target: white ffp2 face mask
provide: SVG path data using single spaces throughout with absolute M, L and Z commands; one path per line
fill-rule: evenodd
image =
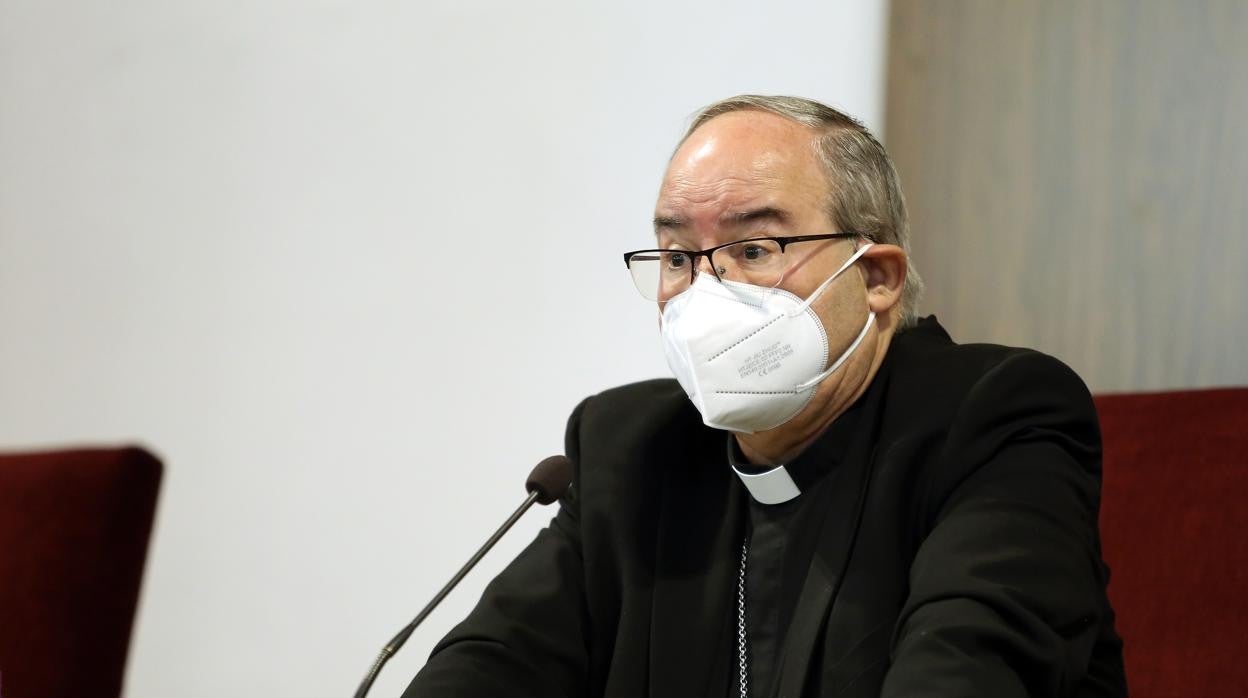
M 719 281 L 710 273 L 700 273 L 690 288 L 666 302 L 662 315 L 662 334 L 668 365 L 709 427 L 751 434 L 777 427 L 792 419 L 807 405 L 819 383 L 836 371 L 863 341 L 876 316 L 871 311 L 859 335 L 841 355 L 828 365 L 828 335 L 810 304 L 872 245 L 863 246 L 804 301 L 788 291 L 731 281 Z

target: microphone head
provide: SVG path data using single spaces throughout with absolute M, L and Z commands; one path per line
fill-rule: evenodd
M 555 455 L 544 459 L 536 465 L 526 480 L 526 490 L 530 493 L 539 493 L 535 501 L 544 505 L 552 503 L 562 497 L 567 491 L 571 485 L 573 468 L 571 460 L 563 455 Z

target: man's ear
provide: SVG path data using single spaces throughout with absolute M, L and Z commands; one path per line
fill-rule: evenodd
M 864 272 L 869 308 L 878 315 L 886 314 L 899 306 L 906 276 L 907 266 L 907 255 L 901 247 L 889 244 L 873 244 L 859 260 Z

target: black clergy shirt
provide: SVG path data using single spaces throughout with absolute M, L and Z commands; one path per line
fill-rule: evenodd
M 837 484 L 838 465 L 842 462 L 854 432 L 859 402 L 844 413 L 809 447 L 785 467 L 800 492 L 798 496 L 779 504 L 762 504 L 750 496 L 745 595 L 745 618 L 747 641 L 747 681 L 750 696 L 769 696 L 784 649 L 784 642 L 827 511 L 825 493 Z M 757 466 L 747 463 L 733 435 L 728 435 L 728 455 L 731 466 L 743 474 L 761 474 L 780 466 Z M 739 664 L 734 656 L 729 695 L 735 698 L 741 696 Z M 732 628 L 737 628 L 735 605 L 730 611 L 733 615 Z

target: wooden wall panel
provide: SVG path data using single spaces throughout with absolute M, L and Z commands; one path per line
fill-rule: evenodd
M 1035 347 L 1066 360 L 1099 392 L 1248 383 L 1248 2 L 1074 1 L 892 0 L 885 139 L 899 169 L 910 206 L 916 264 L 929 285 L 922 311 L 935 313 L 959 341 L 989 341 Z

